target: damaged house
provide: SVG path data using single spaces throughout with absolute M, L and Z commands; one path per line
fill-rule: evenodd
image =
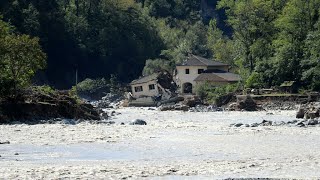
M 151 106 L 159 103 L 160 102 L 168 101 L 172 100 L 177 97 L 176 91 L 177 92 L 184 95 L 187 94 L 195 94 L 195 86 L 202 83 L 206 82 L 210 82 L 216 86 L 227 85 L 225 84 L 235 83 L 239 82 L 241 79 L 239 75 L 229 72 L 229 65 L 220 62 L 209 60 L 195 55 L 191 55 L 181 64 L 177 65 L 174 74 L 174 80 L 170 73 L 166 71 L 156 73 L 146 76 L 140 78 L 135 80 L 130 83 L 132 92 L 131 97 L 131 105 L 144 106 Z
M 137 104 L 139 100 L 140 100 L 146 103 L 149 101 L 151 103 L 155 101 L 167 100 L 175 96 L 176 86 L 170 73 L 166 71 L 161 71 L 163 72 L 159 72 L 146 76 L 144 76 L 138 79 L 134 80 L 130 83 L 132 92 L 132 97 L 135 101 Z
M 229 72 L 230 65 L 219 62 L 210 60 L 194 55 L 190 55 L 183 63 L 176 66 L 175 77 L 175 81 L 179 88 L 179 94 L 195 94 L 195 86 L 200 83 L 209 82 L 217 86 L 226 85 L 226 84 L 235 83 L 239 82 L 241 79 L 239 75 Z

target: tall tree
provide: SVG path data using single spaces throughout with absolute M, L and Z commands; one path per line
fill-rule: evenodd
M 314 30 L 315 24 L 319 17 L 318 11 L 319 13 L 320 1 L 318 0 L 290 0 L 286 5 L 281 13 L 275 22 L 277 29 L 278 27 L 279 32 L 273 44 L 275 48 L 275 55 L 274 68 L 276 76 L 276 82 L 280 83 L 285 80 L 294 80 L 299 82 L 302 76 L 302 71 L 301 62 L 304 58 L 304 53 L 306 45 L 305 41 L 309 32 Z

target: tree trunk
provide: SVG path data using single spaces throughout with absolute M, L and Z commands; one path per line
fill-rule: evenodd
M 78 18 L 79 14 L 79 0 L 75 0 L 76 10 L 76 15 Z

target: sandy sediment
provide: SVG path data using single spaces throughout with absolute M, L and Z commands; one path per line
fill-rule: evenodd
M 128 178 L 139 179 L 144 178 L 165 179 L 198 178 L 259 177 L 282 178 L 319 178 L 320 146 L 320 127 L 310 127 L 306 128 L 283 126 L 257 127 L 243 127 L 237 128 L 228 126 L 233 123 L 255 123 L 263 120 L 280 121 L 289 121 L 295 119 L 295 111 L 275 111 L 271 113 L 261 112 L 217 112 L 203 113 L 181 112 L 162 112 L 151 110 L 147 108 L 123 108 L 115 111 L 120 114 L 114 117 L 115 125 L 82 123 L 75 125 L 48 124 L 40 125 L 0 125 L 0 141 L 10 141 L 10 144 L 0 145 L 0 170 L 1 178 L 9 179 L 42 178 L 46 179 L 59 178 L 100 178 L 115 179 Z M 138 118 L 147 121 L 148 126 L 132 126 L 128 125 L 130 121 Z M 124 125 L 120 125 L 123 121 Z

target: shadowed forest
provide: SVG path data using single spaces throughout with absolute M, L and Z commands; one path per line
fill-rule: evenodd
M 320 22 L 319 18 L 320 0 L 200 0 L 66 0 L 9 0 L 0 2 L 0 12 L 1 16 L 0 25 L 0 53 L 1 87 L 12 80 L 16 89 L 26 85 L 33 76 L 32 83 L 39 85 L 47 84 L 59 89 L 67 89 L 74 85 L 77 71 L 79 76 L 79 81 L 89 78 L 104 78 L 109 79 L 111 74 L 115 75 L 123 82 L 128 82 L 140 76 L 142 71 L 145 75 L 161 69 L 172 71 L 176 63 L 182 62 L 190 53 L 230 64 L 234 72 L 241 74 L 244 84 L 248 87 L 268 87 L 278 85 L 285 81 L 296 81 L 302 87 L 313 90 L 320 90 Z

